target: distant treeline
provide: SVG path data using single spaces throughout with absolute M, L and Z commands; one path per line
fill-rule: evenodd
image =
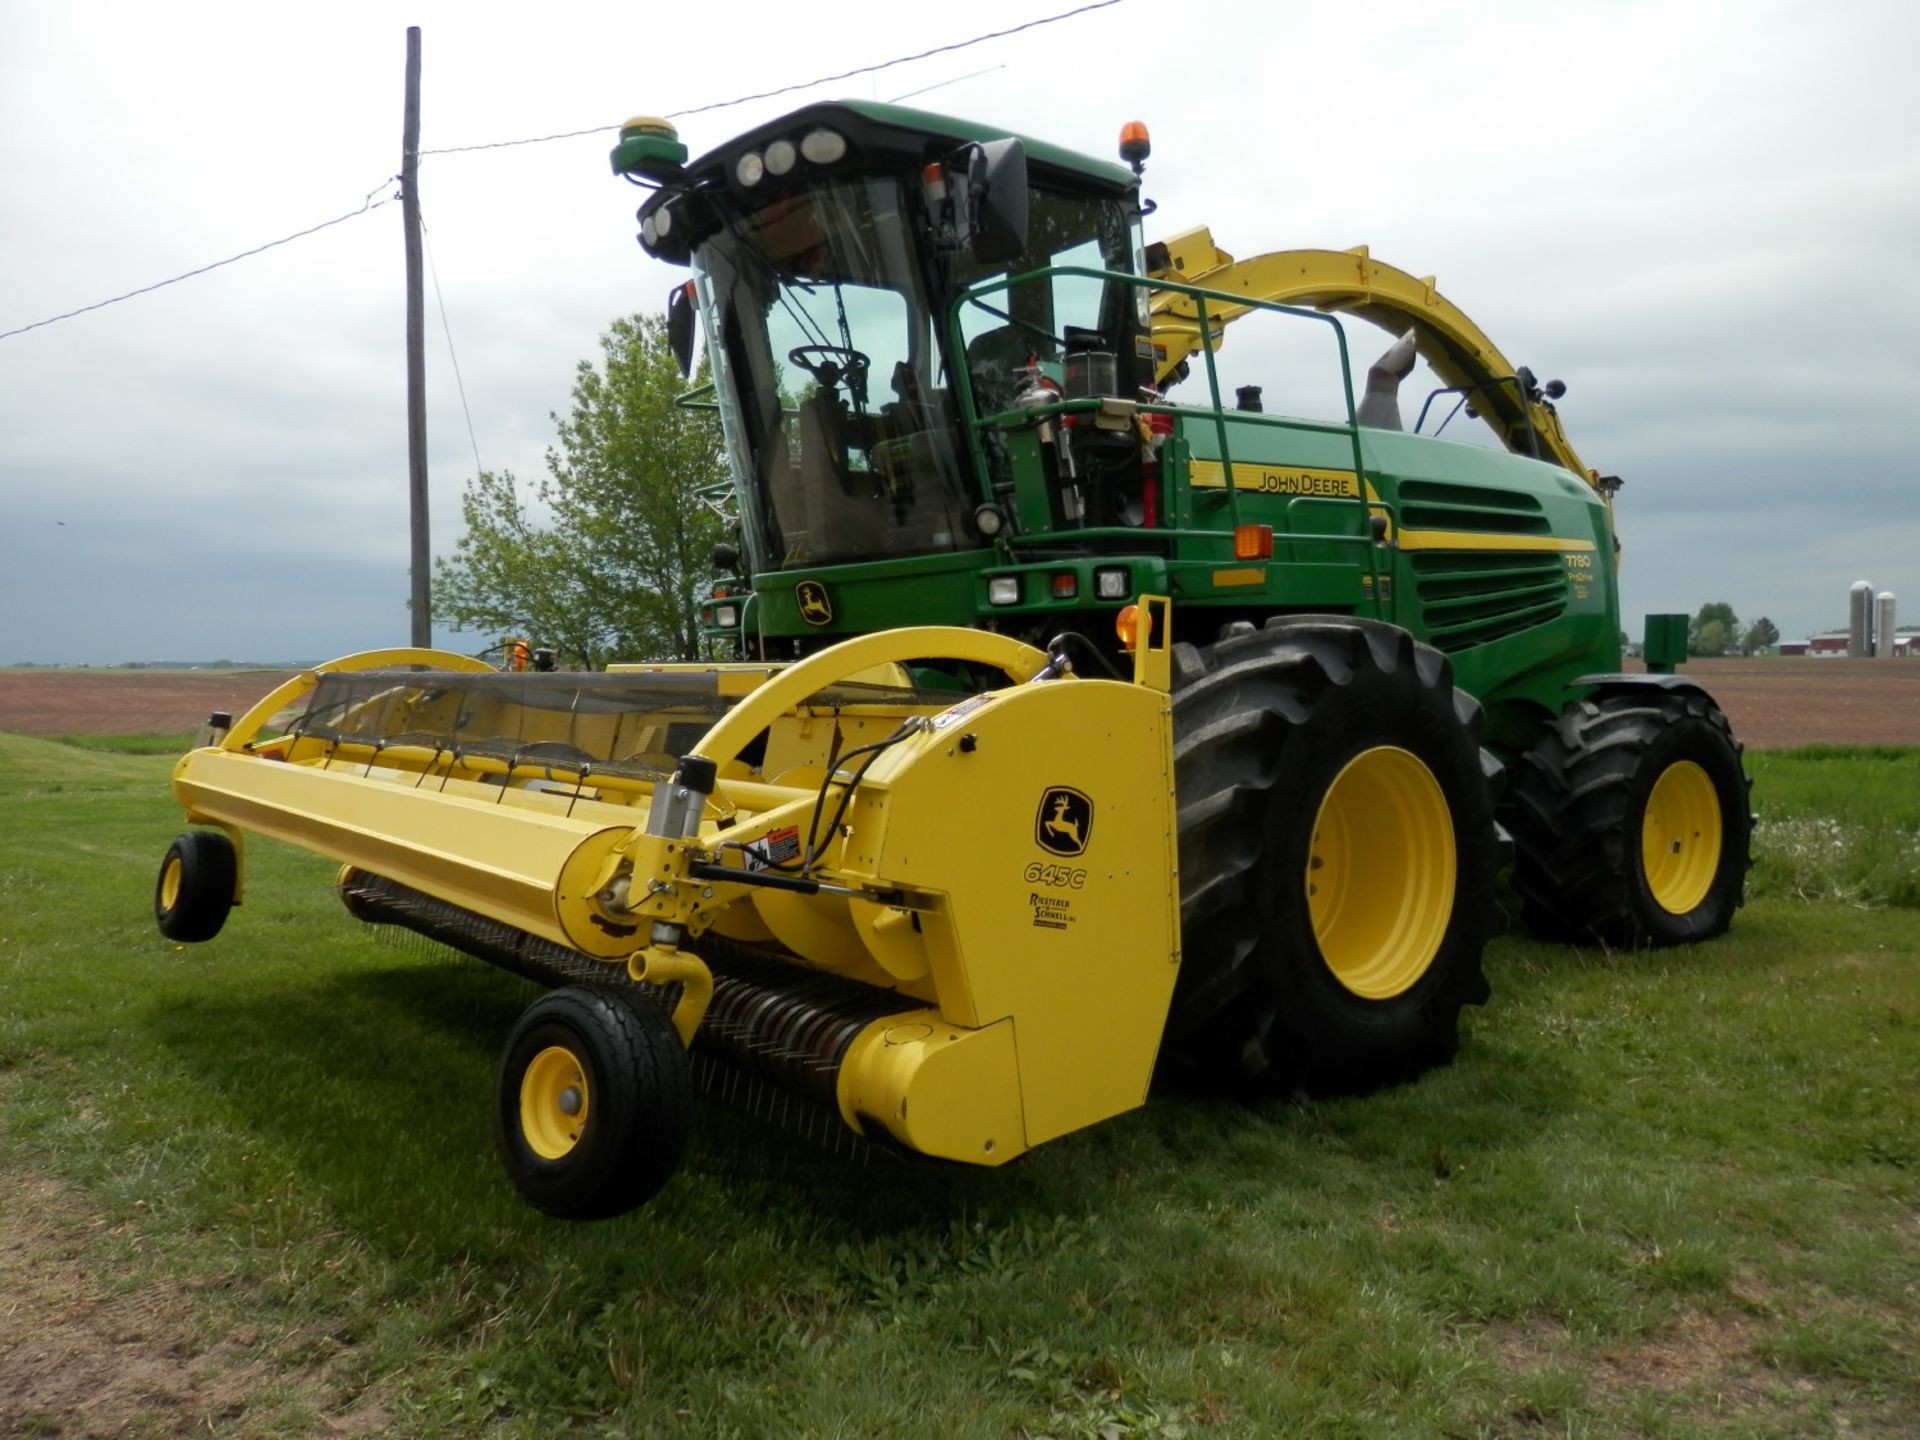
M 277 661 L 236 661 L 225 659 L 206 661 L 164 660 L 132 661 L 97 666 L 80 663 L 21 660 L 13 662 L 9 668 L 20 669 L 49 668 L 119 670 L 239 670 L 243 671 L 266 670 L 302 670 L 317 663 L 309 660 Z

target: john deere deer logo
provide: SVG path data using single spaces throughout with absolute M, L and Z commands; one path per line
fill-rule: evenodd
M 817 581 L 803 580 L 796 586 L 795 595 L 801 616 L 809 625 L 822 626 L 829 624 L 833 619 L 833 610 L 825 587 Z
M 1036 818 L 1035 840 L 1040 847 L 1056 856 L 1071 857 L 1083 854 L 1090 840 L 1093 817 L 1093 803 L 1084 793 L 1069 787 L 1051 787 L 1044 793 Z

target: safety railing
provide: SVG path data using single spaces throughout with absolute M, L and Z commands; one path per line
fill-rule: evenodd
M 1349 445 L 1355 478 L 1355 501 L 1362 517 L 1358 536 L 1312 535 L 1312 543 L 1356 543 L 1364 546 L 1377 606 L 1380 587 L 1369 521 L 1371 514 L 1345 334 L 1336 317 L 1300 307 L 1173 282 L 1079 266 L 1044 266 L 1016 275 L 982 281 L 958 293 L 948 308 L 947 325 L 961 415 L 975 475 L 984 477 L 989 473 L 983 437 L 991 430 L 1027 425 L 1049 416 L 1099 411 L 1101 397 L 1063 398 L 1050 404 L 980 415 L 975 404 L 971 374 L 963 362 L 965 340 L 961 325 L 962 308 L 979 298 L 1054 277 L 1086 279 L 1190 297 L 1195 305 L 1195 322 L 1207 341 L 1201 346 L 1230 522 L 1236 528 L 1242 523 L 1228 430 L 1230 424 L 1346 437 Z M 1241 310 L 1262 310 L 1323 324 L 1331 329 L 1340 361 L 1341 390 L 1347 413 L 1345 424 L 1249 411 L 1227 411 L 1223 405 L 1215 356 L 1217 336 L 1209 324 L 1208 302 Z M 1008 542 L 1033 544 L 1115 537 L 1141 538 L 1138 528 L 1098 527 L 1008 536 Z M 1197 407 L 1137 401 L 1137 414 L 1192 415 Z M 1224 538 L 1231 532 L 1159 526 L 1165 535 Z

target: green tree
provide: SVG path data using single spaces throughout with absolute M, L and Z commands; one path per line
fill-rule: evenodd
M 1731 605 L 1725 601 L 1703 604 L 1689 626 L 1688 651 L 1691 655 L 1722 655 L 1741 633 L 1740 623 Z
M 452 554 L 436 563 L 434 610 L 463 631 L 521 635 L 594 669 L 613 659 L 696 659 L 700 649 L 695 609 L 723 523 L 698 493 L 726 479 L 718 429 L 709 413 L 676 408 L 674 400 L 686 386 L 669 351 L 663 317 L 639 315 L 617 319 L 600 338 L 600 363 L 579 362 L 567 416 L 554 415 L 559 441 L 547 454 L 547 473 L 526 492 L 511 472 L 482 472 L 467 485 L 461 502 L 465 529 Z
M 1769 618 L 1763 616 L 1754 622 L 1742 639 L 1741 646 L 1743 653 L 1750 655 L 1758 650 L 1769 649 L 1779 641 L 1780 635 L 1777 628 Z

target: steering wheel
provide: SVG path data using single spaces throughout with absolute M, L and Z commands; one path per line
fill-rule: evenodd
M 798 346 L 788 352 L 789 362 L 805 370 L 822 386 L 831 387 L 839 383 L 842 378 L 863 380 L 870 366 L 869 356 L 849 347 L 826 344 Z

